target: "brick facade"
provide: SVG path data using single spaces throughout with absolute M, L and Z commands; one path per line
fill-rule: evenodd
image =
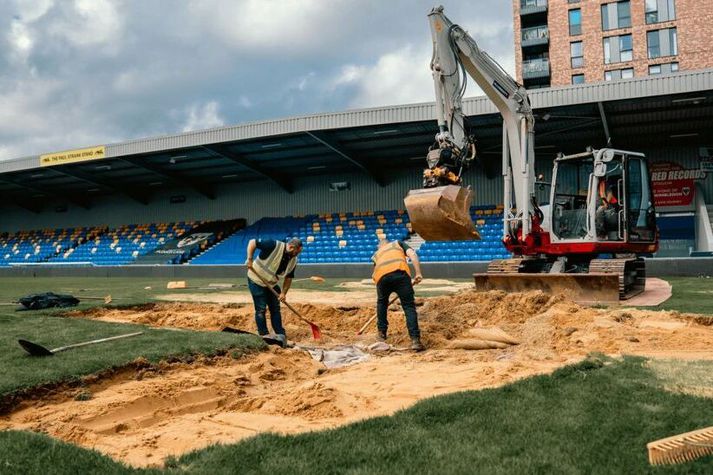
M 570 3 L 566 0 L 548 0 L 546 20 L 549 32 L 550 86 L 570 85 L 574 74 L 583 74 L 587 83 L 604 81 L 605 71 L 633 68 L 636 77 L 649 75 L 649 65 L 677 62 L 681 71 L 713 68 L 713 40 L 710 35 L 713 30 L 713 0 L 675 0 L 676 20 L 647 25 L 645 17 L 645 0 L 630 0 L 631 27 L 602 31 L 601 4 L 616 3 L 616 0 L 582 0 L 578 3 Z M 676 27 L 678 55 L 649 59 L 647 53 L 647 31 Z M 633 42 L 633 60 L 604 65 L 603 38 L 631 34 Z M 521 0 L 513 0 L 516 70 L 518 81 L 523 82 L 522 61 L 523 57 L 520 8 Z M 583 41 L 584 66 L 576 69 L 571 68 L 570 45 L 574 41 Z M 568 11 L 574 8 L 581 8 L 582 34 L 570 36 Z

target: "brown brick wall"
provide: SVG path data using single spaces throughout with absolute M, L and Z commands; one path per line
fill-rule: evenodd
M 577 4 L 570 4 L 565 0 L 548 0 L 548 22 L 550 37 L 549 49 L 552 86 L 570 85 L 572 74 L 585 73 L 585 82 L 599 82 L 604 80 L 604 71 L 610 70 L 634 68 L 635 77 L 648 75 L 648 65 L 667 63 L 677 61 L 681 71 L 713 68 L 713 0 L 676 0 L 676 20 L 672 21 L 647 25 L 645 21 L 644 0 L 631 0 L 631 12 L 632 24 L 630 28 L 602 31 L 601 20 L 601 4 L 616 3 L 612 0 L 583 0 Z M 646 31 L 676 27 L 678 38 L 678 55 L 674 57 L 666 57 L 649 60 L 647 56 L 647 40 Z M 603 38 L 632 33 L 633 45 L 633 61 L 605 65 L 603 55 Z M 522 58 L 519 9 L 520 0 L 513 0 L 516 71 L 518 81 L 522 82 Z M 571 69 L 570 46 L 571 41 L 583 41 L 584 49 L 584 67 L 579 69 Z M 568 10 L 572 8 L 580 8 L 582 12 L 582 35 L 569 36 Z

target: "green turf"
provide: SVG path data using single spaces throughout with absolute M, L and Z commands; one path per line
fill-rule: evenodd
M 291 436 L 261 435 L 236 444 L 212 446 L 169 461 L 166 472 L 197 474 L 237 473 L 293 473 L 316 474 L 343 473 L 489 473 L 710 473 L 713 456 L 683 465 L 653 469 L 648 465 L 645 445 L 649 441 L 713 424 L 713 400 L 663 391 L 661 382 L 643 359 L 633 358 L 617 361 L 594 358 L 579 364 L 564 368 L 551 375 L 530 378 L 502 388 L 465 392 L 429 399 L 393 416 L 372 419 L 333 430 Z M 0 433 L 0 468 L 24 466 L 26 473 L 46 473 L 46 468 L 60 466 L 69 473 L 124 473 L 125 467 L 89 451 L 58 443 L 43 436 L 20 433 Z
M 670 277 L 665 279 L 672 285 L 672 297 L 661 305 L 652 309 L 657 310 L 674 310 L 687 313 L 698 313 L 702 314 L 713 315 L 713 278 L 699 277 Z
M 0 366 L 2 370 L 0 381 L 0 397 L 21 389 L 48 383 L 70 380 L 106 369 L 125 365 L 139 357 L 143 357 L 153 362 L 172 357 L 200 354 L 208 355 L 234 348 L 246 351 L 263 347 L 264 343 L 257 337 L 238 335 L 216 332 L 197 332 L 182 330 L 154 329 L 138 325 L 119 324 L 43 315 L 33 312 L 18 312 L 13 315 L 0 315 Z M 136 337 L 68 350 L 49 357 L 30 357 L 17 343 L 18 338 L 29 340 L 50 348 L 142 330 L 144 334 Z
M 14 431 L 0 431 L 0 474 L 32 474 L 43 475 L 47 474 L 60 475 L 93 474 L 112 475 L 134 473 L 161 473 L 160 470 L 137 471 L 126 466 L 96 452 L 58 441 L 47 436 L 33 433 Z

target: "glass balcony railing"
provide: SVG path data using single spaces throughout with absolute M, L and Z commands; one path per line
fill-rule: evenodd
M 530 79 L 546 77 L 550 75 L 550 67 L 548 59 L 537 59 L 531 60 L 523 61 L 522 67 L 523 79 Z
M 547 0 L 520 0 L 520 14 L 524 15 L 543 12 L 547 10 L 548 4 Z
M 549 30 L 547 26 L 538 26 L 540 27 L 535 27 L 523 29 L 521 33 L 522 43 L 523 47 L 546 44 L 549 42 Z

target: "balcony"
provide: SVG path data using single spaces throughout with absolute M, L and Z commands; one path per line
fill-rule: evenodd
M 521 45 L 523 48 L 533 46 L 544 45 L 548 44 L 549 40 L 549 30 L 547 26 L 540 26 L 537 27 L 522 29 L 521 36 Z
M 537 59 L 533 60 L 523 61 L 522 66 L 522 71 L 523 79 L 532 79 L 548 77 L 550 74 L 550 67 L 548 59 Z
M 523 16 L 533 14 L 547 12 L 548 4 L 547 0 L 520 0 L 520 15 Z

